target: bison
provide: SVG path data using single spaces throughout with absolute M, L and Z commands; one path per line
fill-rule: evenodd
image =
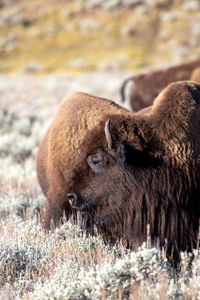
M 153 101 L 164 88 L 170 83 L 182 80 L 192 80 L 196 81 L 200 83 L 200 75 L 194 77 L 193 72 L 196 68 L 200 66 L 200 59 L 198 59 L 193 61 L 184 63 L 166 68 L 155 70 L 140 74 L 134 76 L 126 79 L 122 85 L 120 92 L 121 94 L 121 99 L 123 103 L 125 99 L 125 89 L 128 82 L 132 82 L 132 85 L 130 89 L 129 104 L 133 111 L 137 111 L 152 104 Z
M 197 246 L 200 212 L 200 85 L 194 82 L 182 81 L 169 85 L 156 99 L 152 106 L 137 113 L 121 115 L 107 113 L 102 117 L 102 121 L 90 131 L 80 147 L 81 159 L 73 169 L 72 185 L 68 197 L 72 207 L 81 211 L 82 214 L 90 217 L 92 223 L 96 225 L 98 232 L 102 234 L 105 241 L 115 242 L 121 239 L 133 250 L 146 240 L 148 223 L 150 229 L 149 234 L 152 242 L 166 249 L 167 257 L 175 262 L 179 261 L 181 251 L 190 251 Z M 83 168 L 90 168 L 91 173 L 88 177 L 89 171 Z
M 95 128 L 99 123 L 101 121 L 102 115 L 110 115 L 114 114 L 127 115 L 131 114 L 131 113 L 111 101 L 82 93 L 74 93 L 62 101 L 54 118 L 46 134 L 40 144 L 37 156 L 37 174 L 40 185 L 47 199 L 45 208 L 44 221 L 44 227 L 49 230 L 52 221 L 56 227 L 60 222 L 64 213 L 68 219 L 73 214 L 76 218 L 76 211 L 72 209 L 66 195 L 67 195 L 72 184 L 72 171 L 74 167 L 81 159 L 84 153 L 81 153 L 80 146 L 84 141 L 89 132 Z M 93 175 L 88 165 L 82 165 L 82 169 L 80 173 L 84 173 L 85 176 L 89 178 Z M 97 149 L 99 144 L 103 137 L 101 137 L 99 142 L 97 138 L 91 147 L 90 154 L 93 150 L 93 148 Z M 98 154 L 96 158 L 98 160 Z

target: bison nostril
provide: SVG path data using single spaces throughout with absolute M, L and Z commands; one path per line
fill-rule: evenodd
M 74 193 L 69 193 L 68 192 L 67 197 L 72 207 L 73 205 L 74 207 L 75 203 L 76 199 L 77 201 L 77 195 Z

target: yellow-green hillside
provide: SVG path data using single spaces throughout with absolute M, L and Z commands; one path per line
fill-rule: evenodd
M 133 9 L 120 9 L 114 10 L 90 9 L 81 2 L 75 1 L 49 1 L 41 0 L 27 1 L 18 1 L 11 5 L 0 10 L 0 72 L 26 71 L 42 73 L 61 71 L 74 72 L 96 70 L 130 70 L 162 63 L 175 62 L 184 59 L 189 59 L 200 55 L 199 45 L 200 41 L 198 26 L 200 20 L 199 13 L 195 8 L 188 8 L 181 3 L 168 5 L 166 1 L 156 7 L 145 5 L 139 6 Z

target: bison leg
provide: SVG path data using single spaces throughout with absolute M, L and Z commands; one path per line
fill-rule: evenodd
M 52 197 L 50 193 L 48 193 L 47 196 L 47 200 L 45 208 L 43 225 L 46 230 L 48 230 L 52 227 L 51 226 L 55 227 L 61 224 L 63 216 L 67 216 L 66 217 L 68 220 L 69 218 L 72 213 L 72 209 L 66 197 L 66 195 L 57 195 Z

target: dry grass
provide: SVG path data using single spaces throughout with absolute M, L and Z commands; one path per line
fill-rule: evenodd
M 47 233 L 43 231 L 40 220 L 40 215 L 44 200 L 36 179 L 34 153 L 27 157 L 17 160 L 11 150 L 6 158 L 0 158 L 1 167 L 0 172 L 0 283 L 1 290 L 0 295 L 3 299 L 60 299 L 165 299 L 198 299 L 200 288 L 200 256 L 198 252 L 194 252 L 194 260 L 191 270 L 188 266 L 190 260 L 186 254 L 183 254 L 180 276 L 175 276 L 171 270 L 165 258 L 165 253 L 151 247 L 148 239 L 146 244 L 135 252 L 131 252 L 124 248 L 121 243 L 115 246 L 105 245 L 100 236 L 88 236 L 76 225 L 66 221 L 61 227 Z M 31 134 L 27 139 L 34 139 Z
M 193 268 L 189 275 L 187 254 L 184 254 L 182 272 L 179 279 L 172 276 L 168 265 L 162 255 L 155 249 L 144 246 L 136 252 L 127 251 L 122 245 L 111 246 L 105 245 L 99 236 L 95 237 L 87 236 L 77 226 L 67 222 L 58 229 L 45 234 L 35 211 L 31 208 L 27 208 L 25 217 L 16 214 L 21 201 L 18 197 L 11 211 L 0 220 L 0 267 L 1 297 L 13 297 L 17 299 L 100 299 L 180 299 L 197 299 L 199 295 L 199 265 L 200 259 L 199 254 L 195 252 L 195 259 Z M 17 195 L 26 195 L 27 189 L 32 186 L 26 180 Z M 10 186 L 12 186 L 14 193 L 17 186 L 17 180 L 13 183 L 13 178 L 7 175 L 7 184 L 11 180 Z M 32 189 L 36 189 L 37 183 L 33 180 Z M 33 201 L 37 194 L 32 194 L 31 197 Z M 12 167 L 16 164 L 10 159 Z
M 39 90 L 38 94 L 29 96 L 29 90 L 33 78 L 29 77 L 23 84 L 24 94 L 19 87 L 15 88 L 11 82 L 9 93 L 15 92 L 16 96 L 6 103 L 8 95 L 3 94 L 2 101 L 9 112 L 2 117 L 0 113 L 0 278 L 0 299 L 114 299 L 159 299 L 200 299 L 200 256 L 198 251 L 194 251 L 194 258 L 191 268 L 187 268 L 191 258 L 186 253 L 182 254 L 182 259 L 179 275 L 175 274 L 167 262 L 165 253 L 150 247 L 149 242 L 135 252 L 128 251 L 120 244 L 113 246 L 104 244 L 100 236 L 88 236 L 77 226 L 67 221 L 59 228 L 46 234 L 43 230 L 40 221 L 44 199 L 37 182 L 35 167 L 35 158 L 39 141 L 47 123 L 47 119 L 52 117 L 58 100 L 50 88 L 47 94 L 41 97 L 40 84 L 33 85 L 32 89 Z M 191 34 L 198 19 L 198 12 L 184 11 L 180 3 L 165 7 L 161 6 L 157 11 L 146 13 L 139 10 L 131 11 L 118 11 L 107 13 L 103 11 L 85 11 L 84 7 L 79 11 L 73 1 L 59 2 L 47 1 L 55 6 L 45 9 L 42 0 L 30 1 L 24 0 L 20 9 L 30 25 L 0 25 L 0 36 L 12 35 L 11 41 L 0 47 L 0 72 L 22 71 L 29 60 L 39 62 L 43 67 L 38 73 L 61 71 L 76 72 L 99 69 L 132 69 L 168 61 L 173 61 L 184 58 L 179 55 L 183 45 L 188 46 L 187 59 L 199 54 L 199 45 L 195 36 Z M 28 113 L 20 124 L 22 111 Z M 10 14 L 9 7 L 1 13 Z M 32 111 L 31 104 L 39 107 Z M 54 90 L 59 93 L 55 85 Z M 28 118 L 34 121 L 27 122 Z M 26 89 L 28 81 L 30 86 Z M 169 15 L 168 9 L 172 9 Z M 51 85 L 51 79 L 47 85 Z

